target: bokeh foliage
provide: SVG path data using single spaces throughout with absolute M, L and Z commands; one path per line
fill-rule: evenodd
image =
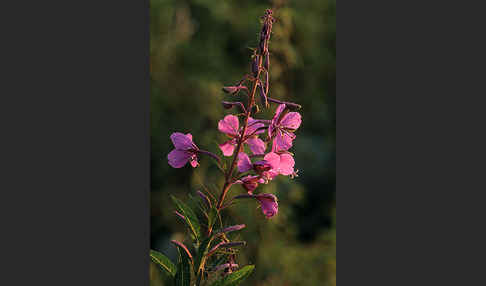
M 259 18 L 266 8 L 273 8 L 276 19 L 270 44 L 271 61 L 269 97 L 301 103 L 303 120 L 292 149 L 300 176 L 293 180 L 286 177 L 279 178 L 270 184 L 259 187 L 261 191 L 275 193 L 279 199 L 279 213 L 274 219 L 266 220 L 256 204 L 246 201 L 227 211 L 228 225 L 244 223 L 248 226 L 237 235 L 249 243 L 238 257 L 243 265 L 250 263 L 256 265 L 255 271 L 243 285 L 335 285 L 336 262 L 335 257 L 336 234 L 335 229 L 335 123 L 336 65 L 335 0 L 251 1 L 221 0 L 150 0 L 151 126 L 151 247 L 175 259 L 177 251 L 169 242 L 171 238 L 183 241 L 187 234 L 182 223 L 171 213 L 174 209 L 169 193 L 185 200 L 198 189 L 206 188 L 216 195 L 221 190 L 222 178 L 209 158 L 202 158 L 199 168 L 172 169 L 167 163 L 167 155 L 173 147 L 168 136 L 176 131 L 193 133 L 196 145 L 220 155 L 217 145 L 226 138 L 217 131 L 217 123 L 226 113 L 219 102 L 230 97 L 221 91 L 221 86 L 236 83 L 244 73 L 248 72 L 251 52 L 249 48 L 257 46 L 260 27 Z M 151 285 L 163 285 L 166 278 L 159 270 L 151 266 Z M 244 192 L 240 186 L 232 187 L 231 195 Z M 269 117 L 269 113 L 259 117 Z

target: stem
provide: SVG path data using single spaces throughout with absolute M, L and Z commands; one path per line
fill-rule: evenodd
M 256 77 L 253 83 L 252 91 L 249 97 L 248 107 L 247 110 L 244 121 L 243 129 L 238 139 L 237 147 L 230 167 L 225 177 L 225 183 L 218 201 L 217 209 L 220 210 L 225 197 L 227 193 L 232 185 L 231 180 L 232 182 L 232 174 L 236 165 L 238 155 L 241 151 L 242 146 L 245 139 L 244 136 L 247 129 L 249 117 L 254 103 L 254 99 L 258 84 L 257 83 L 260 75 L 263 57 L 259 54 L 258 72 Z

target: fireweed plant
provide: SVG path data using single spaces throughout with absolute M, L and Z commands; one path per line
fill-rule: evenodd
M 264 216 L 268 218 L 274 217 L 278 211 L 277 197 L 273 194 L 255 192 L 260 184 L 267 184 L 279 175 L 293 177 L 297 175 L 295 170 L 293 154 L 289 150 L 295 137 L 294 133 L 301 125 L 301 116 L 297 111 L 301 106 L 295 103 L 281 101 L 267 96 L 269 91 L 269 79 L 270 57 L 268 46 L 274 20 L 271 9 L 267 9 L 264 13 L 258 48 L 253 49 L 250 73 L 245 75 L 239 82 L 232 86 L 222 87 L 223 91 L 231 96 L 241 93 L 248 99 L 247 103 L 228 101 L 221 102 L 225 109 L 239 109 L 239 113 L 227 115 L 218 122 L 218 130 L 228 137 L 227 141 L 223 142 L 218 146 L 223 156 L 230 157 L 230 164 L 226 167 L 219 156 L 208 151 L 199 148 L 194 142 L 192 135 L 178 132 L 173 133 L 170 138 L 175 148 L 168 155 L 168 164 L 175 168 L 182 168 L 188 163 L 194 168 L 198 166 L 199 156 L 206 155 L 212 157 L 224 175 L 224 184 L 218 199 L 209 193 L 197 192 L 201 200 L 198 204 L 199 216 L 189 205 L 174 197 L 172 199 L 176 207 L 175 215 L 187 225 L 194 247 L 192 252 L 182 242 L 171 240 L 180 253 L 176 265 L 161 253 L 151 250 L 150 254 L 152 261 L 173 278 L 175 285 L 187 286 L 192 285 L 209 285 L 214 286 L 237 285 L 250 275 L 254 268 L 251 264 L 240 268 L 236 260 L 237 248 L 246 245 L 245 241 L 230 241 L 227 234 L 245 228 L 245 224 L 227 226 L 223 225 L 220 211 L 232 205 L 237 199 L 252 199 L 260 206 Z M 261 108 L 270 108 L 276 106 L 272 119 L 258 119 L 251 116 L 259 112 L 260 108 L 254 98 L 258 91 Z M 226 197 L 233 185 L 241 185 L 247 192 L 236 196 L 225 203 Z M 250 151 L 248 155 L 244 151 L 245 144 Z M 201 225 L 201 217 L 205 224 Z

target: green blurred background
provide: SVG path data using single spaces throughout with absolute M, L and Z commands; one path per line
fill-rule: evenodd
M 169 138 L 172 131 L 191 132 L 198 147 L 222 155 L 216 145 L 226 138 L 217 131 L 217 123 L 228 111 L 223 109 L 220 102 L 231 98 L 220 90 L 222 86 L 236 83 L 248 71 L 251 52 L 249 47 L 257 47 L 260 19 L 266 8 L 273 8 L 276 20 L 269 47 L 271 56 L 269 97 L 301 103 L 302 124 L 296 133 L 297 137 L 291 150 L 294 154 L 299 176 L 293 180 L 280 176 L 270 184 L 260 186 L 258 191 L 274 193 L 279 199 L 279 214 L 270 220 L 265 219 L 256 203 L 240 203 L 225 213 L 227 225 L 244 223 L 248 226 L 236 235 L 248 242 L 236 261 L 241 265 L 256 264 L 256 270 L 243 285 L 336 285 L 335 170 L 335 120 L 336 68 L 335 0 L 274 1 L 198 0 L 150 0 L 150 17 L 151 119 L 151 248 L 163 252 L 175 261 L 176 251 L 169 241 L 174 238 L 182 241 L 187 237 L 184 226 L 172 213 L 174 208 L 168 194 L 187 200 L 187 194 L 204 187 L 215 193 L 221 189 L 222 179 L 211 160 L 203 157 L 198 168 L 172 169 L 167 162 L 167 155 L 173 148 Z M 150 271 L 151 285 L 169 285 L 164 274 L 151 264 Z M 244 191 L 239 185 L 232 189 L 230 196 Z M 259 114 L 258 118 L 271 117 L 270 112 Z

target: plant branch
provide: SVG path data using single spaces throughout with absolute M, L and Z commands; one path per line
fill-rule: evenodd
M 254 99 L 258 84 L 258 79 L 260 75 L 262 63 L 262 58 L 263 58 L 260 54 L 258 57 L 258 72 L 253 84 L 252 90 L 248 100 L 249 100 L 247 110 L 244 121 L 243 128 L 239 137 L 235 154 L 233 156 L 232 162 L 228 171 L 225 177 L 225 183 L 218 201 L 217 208 L 218 210 L 221 209 L 224 199 L 227 193 L 232 185 L 231 183 L 232 179 L 232 174 L 236 165 L 238 155 L 241 151 L 243 144 L 244 140 L 246 139 L 244 135 L 247 129 L 250 115 L 252 108 L 255 102 Z

